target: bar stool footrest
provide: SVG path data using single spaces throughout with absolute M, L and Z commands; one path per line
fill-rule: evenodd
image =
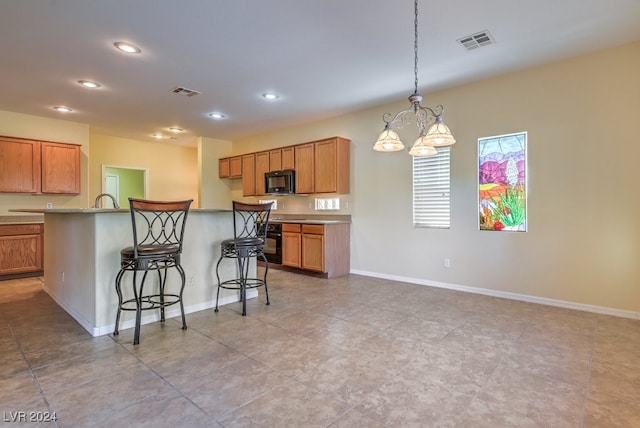
M 164 294 L 164 302 L 161 301 L 161 294 L 155 294 L 149 295 L 142 296 L 141 301 L 142 305 L 140 310 L 148 310 L 164 308 L 175 304 L 180 303 L 180 296 L 176 294 Z M 120 309 L 126 311 L 137 311 L 137 299 L 134 298 L 123 301 L 120 305 Z

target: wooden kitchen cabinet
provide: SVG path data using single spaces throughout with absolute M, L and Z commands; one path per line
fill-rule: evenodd
M 234 156 L 236 157 L 222 158 L 219 159 L 219 178 L 240 178 L 242 175 L 242 156 Z
M 281 148 L 282 154 L 282 158 L 281 169 L 284 170 L 291 169 L 295 169 L 295 150 L 293 146 L 288 147 Z
M 50 142 L 41 142 L 41 158 L 42 166 L 41 170 L 42 176 L 41 189 L 42 193 L 69 194 L 79 194 L 81 185 L 80 156 L 80 146 L 76 145 Z
M 43 239 L 44 225 L 39 223 L 35 224 L 0 224 L 0 279 L 6 279 L 33 276 L 39 276 L 43 275 Z
M 349 194 L 350 168 L 350 140 L 338 137 L 314 142 L 314 189 L 315 193 L 330 193 Z
M 307 194 L 314 193 L 314 179 L 315 175 L 314 168 L 315 165 L 314 160 L 314 143 L 306 143 L 308 144 L 296 145 L 295 148 L 295 161 L 296 181 L 296 193 L 303 194 Z
M 219 178 L 230 178 L 243 177 L 243 196 L 265 195 L 264 174 L 268 172 L 293 169 L 296 175 L 296 186 L 295 193 L 300 194 L 329 193 L 338 194 L 348 194 L 350 190 L 350 140 L 338 136 L 326 139 L 254 153 L 247 154 L 240 157 L 219 159 Z M 234 173 L 234 158 L 237 162 L 236 173 Z M 253 157 L 253 164 L 248 159 L 249 155 Z
M 0 137 L 0 192 L 21 193 L 39 193 L 41 188 L 41 178 L 40 142 L 36 141 L 6 137 Z
M 296 224 L 284 223 L 282 226 L 282 265 L 291 267 L 300 268 L 301 266 L 301 224 Z
M 348 274 L 350 269 L 350 236 L 349 223 L 313 224 L 282 223 L 282 265 L 322 274 L 329 278 Z
M 242 157 L 240 156 L 234 156 L 229 159 L 229 178 L 238 178 L 242 177 Z
M 219 172 L 219 178 L 229 178 L 230 176 L 230 158 L 222 158 L 220 159 L 219 160 L 219 164 L 218 168 Z
M 270 172 L 270 152 L 266 151 L 264 152 L 260 152 L 255 154 L 255 195 L 266 195 L 265 184 L 265 173 Z
M 269 172 L 278 171 L 282 170 L 282 149 L 277 149 L 275 150 L 270 150 L 269 153 Z
M 324 225 L 313 225 L 303 224 L 301 238 L 302 243 L 301 262 L 301 266 L 303 269 L 321 272 L 324 272 L 324 256 L 325 252 L 324 239 Z
M 242 155 L 242 172 L 243 196 L 254 196 L 256 193 L 255 166 L 255 154 L 251 154 L 247 155 Z
M 81 184 L 80 145 L 4 137 L 0 137 L 0 192 L 25 193 L 80 194 Z

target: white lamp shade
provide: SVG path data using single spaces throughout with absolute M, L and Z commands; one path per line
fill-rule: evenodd
M 410 155 L 418 157 L 424 157 L 436 155 L 438 153 L 436 149 L 425 141 L 425 136 L 420 136 L 415 142 L 409 152 Z
M 435 123 L 429 128 L 425 136 L 420 138 L 424 143 L 425 145 L 429 145 L 435 147 L 442 147 L 454 145 L 456 141 L 452 135 L 448 127 L 445 125 L 440 116 L 438 116 Z
M 400 139 L 398 134 L 389 126 L 387 125 L 383 131 L 379 136 L 373 148 L 374 150 L 384 152 L 391 152 L 398 151 L 404 149 L 404 145 Z

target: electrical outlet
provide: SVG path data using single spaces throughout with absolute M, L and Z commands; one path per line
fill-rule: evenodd
M 450 263 L 450 259 L 448 258 L 444 258 L 443 261 L 443 266 L 446 268 L 450 268 L 451 264 Z
M 52 209 L 53 207 L 53 203 L 49 202 L 47 202 L 46 205 L 46 209 Z
M 193 286 L 195 283 L 195 275 L 191 274 L 188 276 L 187 285 L 189 286 Z

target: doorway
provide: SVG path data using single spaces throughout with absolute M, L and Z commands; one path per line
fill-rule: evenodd
M 126 167 L 108 166 L 103 165 L 102 178 L 102 189 L 103 193 L 111 193 L 116 199 L 121 208 L 126 208 L 129 206 L 128 197 L 145 199 L 147 194 L 147 170 Z M 104 203 L 112 203 L 105 198 Z

